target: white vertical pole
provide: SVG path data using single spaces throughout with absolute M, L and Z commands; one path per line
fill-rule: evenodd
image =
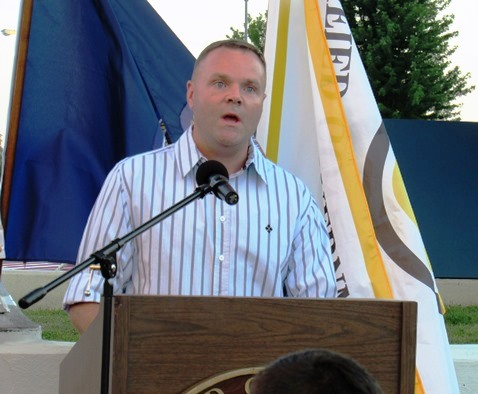
M 248 11 L 247 7 L 248 3 L 248 0 L 244 0 L 245 2 L 245 21 L 244 25 L 245 29 L 244 35 L 244 39 L 247 43 L 248 39 Z

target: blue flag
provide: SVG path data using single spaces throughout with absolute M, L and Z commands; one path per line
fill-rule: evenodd
M 34 2 L 31 25 L 21 109 L 6 230 L 6 260 L 22 261 L 75 262 L 77 250 L 88 215 L 106 176 L 115 163 L 125 157 L 161 146 L 164 132 L 172 143 L 177 139 L 191 118 L 186 103 L 186 83 L 192 72 L 194 58 L 146 0 L 53 0 Z

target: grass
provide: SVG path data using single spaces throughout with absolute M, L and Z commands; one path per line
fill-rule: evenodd
M 478 306 L 448 306 L 445 316 L 445 322 L 450 344 L 478 344 Z M 62 310 L 25 310 L 24 313 L 28 318 L 42 326 L 42 339 L 49 340 L 75 342 L 79 339 L 79 334 L 73 326 L 67 313 Z
M 42 328 L 42 338 L 46 340 L 58 341 L 75 342 L 79 339 L 79 334 L 71 322 L 68 314 L 63 310 L 59 310 L 40 309 L 36 310 L 23 310 L 24 315 L 34 322 L 40 324 Z
M 478 344 L 478 306 L 469 306 L 465 307 L 461 306 L 448 306 L 445 316 L 445 322 L 450 344 Z

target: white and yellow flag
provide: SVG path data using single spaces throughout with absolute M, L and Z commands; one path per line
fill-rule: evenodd
M 411 300 L 418 302 L 416 393 L 459 393 L 458 386 L 442 314 L 443 310 L 427 255 L 384 125 L 339 0 L 276 0 L 269 3 L 265 56 L 268 63 L 268 98 L 257 137 L 267 156 L 303 179 L 311 189 L 319 201 L 324 197 L 326 218 L 330 225 L 339 289 L 341 297 Z

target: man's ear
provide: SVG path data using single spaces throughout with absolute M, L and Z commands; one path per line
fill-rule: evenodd
M 193 84 L 192 80 L 189 80 L 186 85 L 187 89 L 186 96 L 187 102 L 190 108 L 193 109 L 193 104 L 194 86 L 194 82 Z

